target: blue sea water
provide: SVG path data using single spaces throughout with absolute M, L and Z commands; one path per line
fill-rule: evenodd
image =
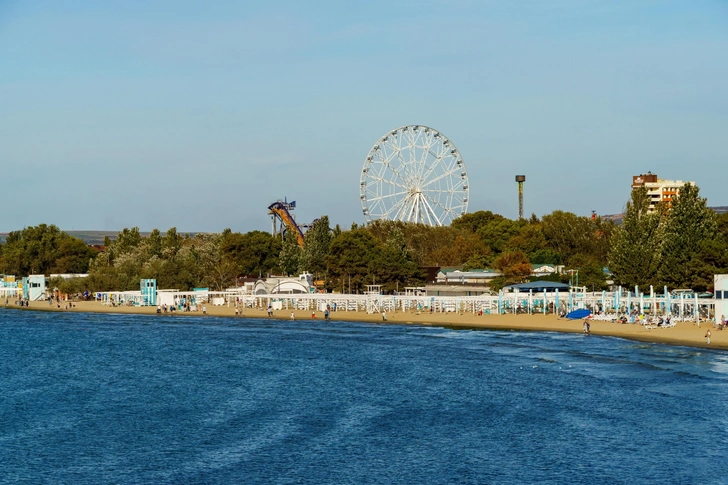
M 727 483 L 728 353 L 639 343 L 614 338 L 548 333 L 455 330 L 439 328 L 314 321 L 49 313 L 2 310 L 0 314 L 0 483 L 105 484 L 240 484 L 585 483 L 681 483 L 690 484 Z

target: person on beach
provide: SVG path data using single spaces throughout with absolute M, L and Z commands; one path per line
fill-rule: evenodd
M 236 317 L 239 316 L 239 311 L 236 305 L 235 310 L 235 315 Z
M 295 313 L 293 312 L 291 312 L 290 317 L 291 317 L 291 321 L 295 321 Z
M 328 321 L 329 319 L 329 313 L 330 315 L 328 308 L 328 306 L 324 313 L 325 320 Z
M 205 315 L 206 315 L 206 306 L 203 306 L 202 309 L 202 314 Z
M 385 323 L 387 320 L 386 313 L 384 310 L 382 313 L 382 319 Z
M 311 319 L 314 320 L 316 319 L 316 315 L 315 311 L 316 310 L 312 311 Z
M 711 337 L 711 333 L 709 329 L 708 328 L 706 335 L 705 333 L 705 337 L 707 338 L 707 344 L 710 344 Z

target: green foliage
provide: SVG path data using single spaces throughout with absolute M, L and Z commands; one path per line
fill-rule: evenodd
M 404 236 L 401 230 L 394 230 L 390 234 L 385 244 L 380 246 L 374 259 L 370 261 L 369 271 L 377 285 L 381 283 L 383 291 L 388 292 L 400 290 L 407 286 L 418 286 L 424 282 L 425 274 L 410 257 L 405 242 Z
M 305 234 L 303 251 L 301 259 L 301 265 L 304 270 L 318 277 L 324 275 L 326 270 L 326 258 L 332 238 L 331 230 L 329 226 L 329 220 L 328 216 L 323 216 L 315 221 L 312 226 Z
M 306 270 L 325 280 L 328 290 L 361 292 L 367 284 L 379 284 L 387 291 L 423 284 L 422 266 L 462 266 L 464 270 L 495 269 L 504 274 L 491 283 L 493 290 L 510 283 L 539 279 L 564 282 L 566 275 L 531 278 L 532 264 L 564 265 L 566 269 L 579 271 L 579 285 L 596 290 L 607 288 L 604 267 L 609 266 L 617 285 L 688 287 L 703 291 L 712 287 L 713 274 L 728 272 L 728 215 L 715 216 L 694 186 L 685 185 L 671 207 L 661 206 L 656 214 L 648 214 L 649 200 L 645 190 L 634 190 L 621 226 L 610 221 L 559 211 L 526 220 L 511 220 L 486 210 L 464 215 L 445 228 L 395 221 L 375 221 L 363 227 L 353 223 L 350 230 L 330 229 L 328 217 L 322 216 L 307 233 L 301 249 L 294 234 L 287 234 L 282 240 L 260 230 L 242 234 L 226 229 L 219 234 L 179 235 L 174 227 L 163 233 L 155 229 L 148 237 L 142 237 L 138 228 L 124 229 L 100 254 L 54 227 L 42 225 L 11 233 L 0 249 L 0 263 L 7 274 L 89 272 L 89 279 L 53 282 L 66 292 L 138 289 L 140 278 L 156 278 L 160 288 L 189 289 L 205 285 L 219 290 L 234 284 L 237 275 L 296 274 Z
M 236 264 L 240 274 L 263 275 L 280 271 L 278 264 L 282 245 L 282 241 L 268 233 L 260 231 L 252 231 L 244 234 L 232 233 L 225 237 L 221 243 L 221 250 Z
M 662 228 L 660 213 L 649 213 L 650 199 L 646 188 L 641 187 L 632 192 L 631 200 L 626 205 L 625 216 L 621 226 L 615 231 L 608 257 L 608 266 L 616 283 L 627 287 L 644 286 L 657 283 L 656 277 L 660 266 L 661 258 Z
M 711 241 L 719 238 L 717 217 L 715 213 L 707 207 L 707 200 L 699 197 L 699 188 L 687 182 L 680 190 L 680 194 L 672 202 L 672 207 L 666 217 L 662 242 L 662 262 L 659 272 L 660 280 L 672 288 L 679 287 L 707 287 L 712 285 L 712 275 L 710 279 L 704 275 L 696 277 L 695 271 L 700 252 L 706 241 Z
M 604 290 L 608 288 L 606 281 L 606 275 L 604 271 L 603 262 L 595 258 L 591 255 L 585 254 L 580 254 L 572 257 L 570 268 L 578 270 L 578 285 L 585 287 L 590 291 Z
M 562 256 L 558 253 L 551 249 L 546 248 L 544 249 L 538 249 L 528 255 L 530 260 L 533 264 L 543 264 L 562 265 Z
M 358 228 L 342 233 L 331 242 L 329 253 L 326 259 L 327 269 L 329 277 L 327 284 L 330 289 L 341 289 L 348 293 L 350 287 L 352 292 L 357 293 L 364 290 L 364 285 L 374 284 L 374 276 L 370 272 L 370 262 L 377 258 L 381 243 L 365 228 Z
M 297 236 L 293 231 L 286 231 L 284 235 L 282 247 L 279 257 L 279 265 L 284 275 L 296 275 L 305 270 L 306 269 L 301 270 L 303 252 L 302 248 L 299 246 Z
M 10 233 L 3 246 L 0 264 L 4 273 L 25 276 L 32 274 L 70 273 L 84 273 L 88 271 L 89 261 L 97 255 L 98 251 L 88 246 L 84 242 L 69 235 L 52 225 L 41 224 Z
M 481 270 L 488 269 L 492 265 L 493 259 L 491 255 L 476 255 L 471 257 L 467 260 L 463 266 L 463 271 Z
M 497 254 L 512 249 L 510 245 L 511 239 L 520 234 L 521 230 L 525 223 L 522 221 L 506 219 L 500 216 L 480 227 L 476 232 L 480 236 L 484 243 L 493 253 Z
M 504 220 L 505 218 L 499 214 L 495 214 L 490 211 L 477 211 L 477 212 L 465 214 L 453 220 L 450 227 L 455 230 L 462 230 L 473 233 L 479 232 L 479 230 L 492 222 L 497 221 Z
M 435 227 L 419 224 L 396 221 L 385 221 L 379 220 L 370 224 L 366 227 L 377 239 L 383 243 L 388 239 L 390 232 L 396 230 L 401 231 L 408 251 L 413 260 L 420 266 L 450 266 L 461 265 L 472 257 L 482 256 L 491 257 L 493 253 L 485 245 L 478 235 L 468 230 L 445 227 Z

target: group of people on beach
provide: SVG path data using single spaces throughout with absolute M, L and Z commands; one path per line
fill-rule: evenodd
M 177 311 L 177 307 L 174 305 L 168 305 L 166 303 L 157 306 L 156 313 L 161 314 L 173 313 L 173 312 Z M 182 304 L 180 309 L 184 312 L 189 312 L 193 311 L 193 308 L 189 302 L 187 302 Z M 203 314 L 206 314 L 206 309 L 207 308 L 203 307 Z M 196 307 L 194 307 L 194 311 L 196 311 Z

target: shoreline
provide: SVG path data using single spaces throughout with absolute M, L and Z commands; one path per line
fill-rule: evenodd
M 382 321 L 381 314 L 369 314 L 362 312 L 331 311 L 331 320 L 382 324 L 434 326 L 459 330 L 485 330 L 583 333 L 583 320 L 564 320 L 553 314 L 514 315 L 476 315 L 469 313 L 447 313 L 405 312 L 387 313 L 387 322 Z M 728 331 L 720 331 L 710 322 L 703 322 L 700 327 L 694 322 L 678 322 L 675 327 L 649 329 L 639 325 L 591 320 L 591 335 L 622 338 L 641 342 L 722 350 L 728 350 Z M 95 301 L 76 302 L 76 308 L 64 309 L 63 304 L 60 309 L 45 302 L 31 302 L 29 307 L 23 308 L 13 304 L 0 307 L 25 311 L 39 311 L 69 313 L 104 313 L 156 315 L 156 307 L 110 307 Z M 246 308 L 242 315 L 236 317 L 234 307 L 208 305 L 206 316 L 233 318 L 268 318 L 290 321 L 291 310 L 275 310 L 272 317 L 268 317 L 266 310 L 250 309 Z M 202 311 L 194 312 L 178 312 L 162 314 L 166 317 L 204 317 Z M 294 310 L 295 320 L 312 320 L 310 311 Z M 711 343 L 707 344 L 705 334 L 707 330 L 711 330 Z M 323 312 L 316 311 L 316 320 L 323 320 Z

